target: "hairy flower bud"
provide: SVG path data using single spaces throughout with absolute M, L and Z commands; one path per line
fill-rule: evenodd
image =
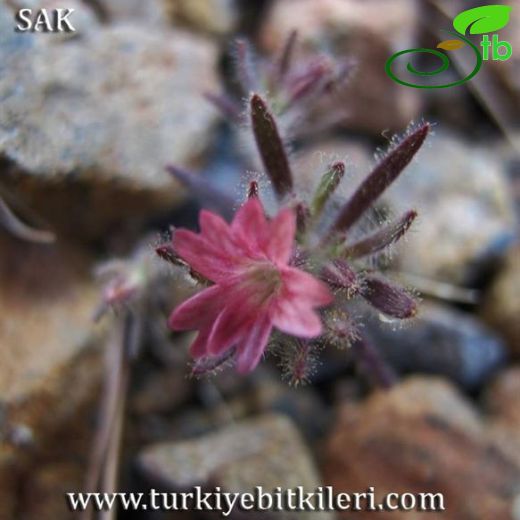
M 314 344 L 308 341 L 300 340 L 293 340 L 283 346 L 280 358 L 280 366 L 282 370 L 282 376 L 290 385 L 295 386 L 308 383 L 317 370 L 318 362 L 318 347 Z
M 293 183 L 292 176 L 287 155 L 275 121 L 264 100 L 257 94 L 253 94 L 250 100 L 250 108 L 252 127 L 258 150 L 260 155 L 265 169 L 273 184 L 274 189 L 278 195 L 284 195 L 292 189 Z
M 325 313 L 324 318 L 326 326 L 323 339 L 326 344 L 334 346 L 339 349 L 343 349 L 351 347 L 361 336 L 360 331 L 355 319 L 350 314 L 343 310 L 333 309 Z
M 342 162 L 334 162 L 329 168 L 322 178 L 315 192 L 311 207 L 313 215 L 315 216 L 319 215 L 327 202 L 338 186 L 344 175 L 345 171 L 345 164 Z
M 344 292 L 348 298 L 351 298 L 359 293 L 360 289 L 360 280 L 355 270 L 344 260 L 337 259 L 326 265 L 323 270 L 321 276 L 322 280 L 326 282 L 332 290 L 337 291 Z
M 378 276 L 367 276 L 361 294 L 368 301 L 377 309 L 388 316 L 400 319 L 407 319 L 415 316 L 417 312 L 417 304 L 414 298 L 406 291 L 400 287 L 389 282 Z

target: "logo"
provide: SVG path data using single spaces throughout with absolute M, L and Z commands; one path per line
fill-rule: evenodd
M 460 85 L 472 79 L 479 71 L 483 62 L 488 60 L 503 61 L 508 60 L 512 54 L 512 45 L 507 41 L 501 41 L 498 34 L 493 34 L 490 39 L 489 33 L 495 33 L 508 24 L 511 7 L 503 5 L 488 5 L 467 10 L 460 13 L 453 19 L 453 26 L 456 32 L 452 31 L 444 31 L 456 37 L 439 42 L 436 49 L 422 48 L 407 49 L 393 54 L 386 62 L 385 71 L 392 80 L 402 85 L 414 88 L 446 88 Z M 432 55 L 441 60 L 441 64 L 436 69 L 428 71 L 420 71 L 409 61 L 405 67 L 409 74 L 427 79 L 442 73 L 450 67 L 450 59 L 444 51 L 452 52 L 467 46 L 472 50 L 475 60 L 475 65 L 472 71 L 465 77 L 459 80 L 444 84 L 422 84 L 404 80 L 397 76 L 393 69 L 397 59 L 404 55 L 421 53 Z M 469 39 L 469 35 L 483 35 L 479 45 L 483 51 Z

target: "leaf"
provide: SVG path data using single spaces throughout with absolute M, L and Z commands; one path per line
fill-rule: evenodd
M 509 14 L 512 8 L 505 5 L 489 5 L 474 8 L 461 12 L 454 18 L 453 25 L 456 30 L 461 34 L 465 35 L 469 28 L 469 34 L 481 34 L 495 32 L 501 29 L 507 25 L 509 21 Z
M 437 48 L 440 48 L 449 51 L 460 49 L 466 45 L 465 42 L 464 42 L 460 40 L 454 39 L 452 40 L 445 40 L 437 44 Z

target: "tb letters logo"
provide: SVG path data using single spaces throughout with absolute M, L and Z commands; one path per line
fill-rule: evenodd
M 402 85 L 415 88 L 446 88 L 456 86 L 467 82 L 477 74 L 481 67 L 484 60 L 506 61 L 512 56 L 512 45 L 507 41 L 501 40 L 497 32 L 508 24 L 511 7 L 504 5 L 490 5 L 473 8 L 460 13 L 453 19 L 453 26 L 456 32 L 446 31 L 456 38 L 445 40 L 437 44 L 437 49 L 422 48 L 408 49 L 396 53 L 387 60 L 385 67 L 387 75 L 396 82 Z M 402 79 L 394 73 L 394 64 L 399 57 L 408 54 L 426 53 L 435 56 L 441 60 L 440 66 L 434 70 L 428 71 L 418 71 L 411 62 L 407 62 L 406 69 L 409 74 L 425 78 L 432 77 L 445 71 L 449 68 L 450 62 L 448 55 L 441 51 L 455 51 L 468 45 L 473 51 L 475 59 L 475 65 L 472 71 L 464 78 L 449 83 L 432 85 L 416 83 Z M 479 46 L 475 45 L 469 38 L 469 35 L 483 35 Z M 495 33 L 490 39 L 489 33 Z

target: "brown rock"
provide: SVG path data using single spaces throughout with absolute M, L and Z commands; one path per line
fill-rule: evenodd
M 26 520 L 67 520 L 77 518 L 78 513 L 73 513 L 69 508 L 65 493 L 81 492 L 84 487 L 84 481 L 85 465 L 79 462 L 68 461 L 48 464 L 41 467 L 36 467 L 29 477 L 24 479 L 19 495 L 18 515 Z
M 168 211 L 181 194 L 163 168 L 168 161 L 189 167 L 201 160 L 212 136 L 212 124 L 218 116 L 213 108 L 201 99 L 202 91 L 216 89 L 216 47 L 208 41 L 182 31 L 151 31 L 145 26 L 131 25 L 101 26 L 66 42 L 53 39 L 53 35 L 16 33 L 12 29 L 13 12 L 0 5 L 0 59 L 10 73 L 0 78 L 0 95 L 3 99 L 0 120 L 0 157 L 6 160 L 2 165 L 2 183 L 17 192 L 25 203 L 44 217 L 58 230 L 77 236 L 83 232 L 90 236 L 105 235 L 128 221 L 138 221 L 145 216 Z
M 10 468 L 6 471 L 5 469 L 0 471 L 0 520 L 10 520 L 15 519 L 17 502 L 17 485 L 16 474 L 13 469 Z
M 3 318 L 0 330 L 0 351 L 2 362 L 0 369 L 0 482 L 9 481 L 13 490 L 0 485 L 0 502 L 3 507 L 12 502 L 19 511 L 23 486 L 31 481 L 37 468 L 42 471 L 45 466 L 58 460 L 66 464 L 72 461 L 83 466 L 77 471 L 83 475 L 85 459 L 89 451 L 93 413 L 97 400 L 103 366 L 100 347 L 104 331 L 93 328 L 92 315 L 98 300 L 98 290 L 90 280 L 88 257 L 79 251 L 72 251 L 66 246 L 36 246 L 23 243 L 2 235 L 0 239 L 2 254 L 0 261 L 0 312 Z M 23 518 L 37 518 L 29 515 Z
M 486 404 L 487 408 L 490 413 L 490 435 L 500 451 L 520 464 L 520 367 L 514 365 L 499 375 L 487 391 L 486 396 Z
M 185 26 L 206 33 L 223 34 L 230 33 L 236 26 L 238 19 L 238 10 L 233 0 L 163 0 L 166 9 L 172 21 L 177 25 Z
M 441 380 L 415 377 L 405 381 L 386 393 L 376 393 L 361 405 L 348 405 L 343 408 L 338 422 L 327 444 L 324 471 L 326 479 L 337 491 L 363 491 L 369 486 L 374 486 L 379 499 L 382 495 L 391 492 L 406 493 L 443 493 L 446 511 L 439 513 L 411 511 L 406 513 L 406 518 L 416 519 L 437 518 L 463 520 L 487 518 L 511 519 L 514 500 L 520 489 L 520 465 L 505 457 L 488 438 L 483 424 L 472 406 L 449 385 Z M 381 517 L 403 518 L 403 513 L 380 512 Z M 344 518 L 369 518 L 373 511 L 353 516 L 348 512 Z
M 395 51 L 411 47 L 417 22 L 417 4 L 409 0 L 326 0 L 318 2 L 311 0 L 278 0 L 274 4 L 261 35 L 262 44 L 270 53 L 280 49 L 284 39 L 293 29 L 297 29 L 304 44 L 309 48 L 331 48 L 341 57 L 351 56 L 358 63 L 354 77 L 339 96 L 338 107 L 348 112 L 347 127 L 371 132 L 378 135 L 385 129 L 401 130 L 420 112 L 420 99 L 414 89 L 406 89 L 392 81 L 384 72 L 385 62 Z
M 511 249 L 508 254 L 505 265 L 492 285 L 485 299 L 482 312 L 483 318 L 501 334 L 505 338 L 510 349 L 515 357 L 520 356 L 520 322 L 518 317 L 520 316 L 520 247 L 517 246 Z
M 486 403 L 489 411 L 495 420 L 500 422 L 512 428 L 518 428 L 520 432 L 520 366 L 513 366 L 500 374 L 489 388 L 487 394 Z
M 2 348 L 2 359 L 0 383 L 0 394 L 4 403 L 13 403 L 17 418 L 25 423 L 24 398 L 33 394 L 44 400 L 64 382 L 55 371 L 64 368 L 74 360 L 84 356 L 83 361 L 88 363 L 92 343 L 98 343 L 92 319 L 92 315 L 99 299 L 99 290 L 91 280 L 85 255 L 61 246 L 35 246 L 19 242 L 4 236 L 1 240 L 3 254 L 0 263 L 0 314 L 7 318 L 0 330 L 0 344 Z M 38 421 L 48 415 L 48 410 L 34 408 Z M 78 381 L 71 390 L 81 392 L 84 385 Z M 67 414 L 68 403 L 60 403 L 63 412 Z M 53 422 L 59 410 L 53 408 Z

